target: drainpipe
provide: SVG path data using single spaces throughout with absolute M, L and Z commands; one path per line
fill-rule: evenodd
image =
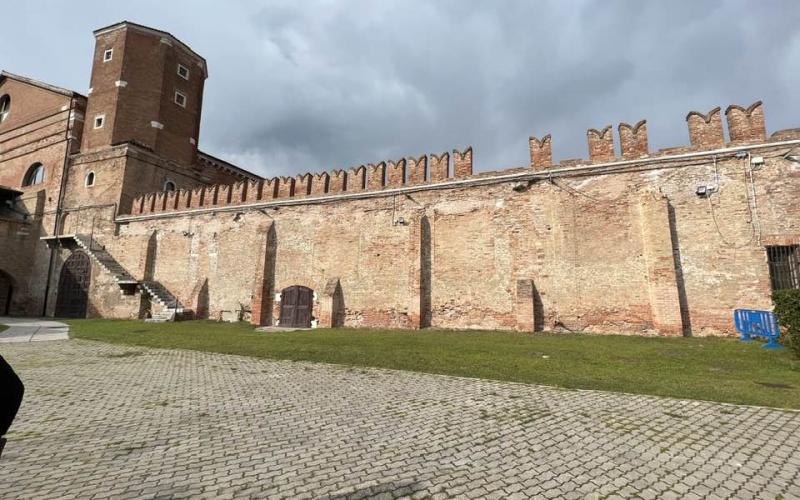
M 63 210 L 64 193 L 68 174 L 68 164 L 73 138 L 71 131 L 70 121 L 76 111 L 76 102 L 74 97 L 72 97 L 66 122 L 65 135 L 66 145 L 62 168 L 62 174 L 55 215 L 55 221 L 53 229 L 53 235 L 58 237 L 60 226 L 60 221 Z M 50 252 L 46 283 L 43 300 L 42 317 L 47 317 L 48 299 L 51 285 L 52 275 L 55 264 L 56 252 L 56 246 L 60 246 L 60 242 L 56 238 L 55 246 L 50 248 Z

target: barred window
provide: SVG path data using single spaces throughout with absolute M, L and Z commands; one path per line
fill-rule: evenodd
M 800 288 L 800 245 L 790 245 L 786 246 L 766 246 L 767 251 L 772 290 L 791 289 L 795 289 Z

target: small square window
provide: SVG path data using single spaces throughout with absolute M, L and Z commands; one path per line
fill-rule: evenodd
M 113 56 L 113 49 L 108 49 L 104 51 L 103 58 L 103 62 L 108 62 L 112 60 Z
M 180 106 L 185 108 L 186 107 L 187 97 L 182 93 L 176 90 L 174 98 L 174 102 Z
M 103 127 L 104 125 L 104 121 L 105 115 L 99 115 L 94 118 L 94 129 L 99 129 Z
M 181 77 L 186 80 L 188 80 L 190 74 L 189 69 L 181 64 L 178 64 L 177 70 L 177 74 Z

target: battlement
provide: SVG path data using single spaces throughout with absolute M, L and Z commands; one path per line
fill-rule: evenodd
M 609 163 L 619 161 L 643 159 L 685 152 L 697 152 L 725 147 L 762 142 L 768 142 L 763 111 L 762 101 L 758 101 L 745 108 L 738 105 L 729 105 L 725 112 L 728 125 L 729 138 L 726 144 L 721 116 L 721 108 L 717 107 L 706 113 L 691 110 L 686 116 L 690 144 L 685 146 L 672 147 L 653 152 L 649 150 L 646 120 L 640 120 L 634 125 L 623 123 L 618 124 L 618 131 L 621 155 L 615 153 L 613 128 L 611 124 L 600 129 L 590 128 L 587 133 L 589 160 L 579 159 L 566 159 L 554 164 L 552 157 L 552 139 L 550 133 L 540 139 L 532 135 L 529 140 L 530 167 L 536 171 L 552 168 L 563 168 L 586 164 Z M 776 131 L 768 140 L 773 141 L 800 138 L 796 130 Z
M 311 197 L 361 192 L 377 192 L 387 189 L 443 183 L 473 177 L 473 150 L 471 146 L 463 150 L 389 160 L 329 172 L 307 173 L 262 180 L 248 180 L 229 185 L 213 185 L 175 193 L 153 193 L 142 195 L 133 201 L 132 216 L 190 209 L 242 205 L 281 199 Z M 720 113 L 722 108 L 717 107 L 706 113 L 691 111 L 686 116 L 690 145 L 662 149 L 654 152 L 649 151 L 646 119 L 633 124 L 621 123 L 617 127 L 620 145 L 620 156 L 616 153 L 614 145 L 614 128 L 610 124 L 600 129 L 591 128 L 586 132 L 590 159 L 565 159 L 556 164 L 552 157 L 552 138 L 549 133 L 540 139 L 531 135 L 529 140 L 530 168 L 537 172 L 552 169 L 650 159 L 683 153 L 709 151 L 726 146 Z M 730 134 L 728 146 L 800 139 L 800 129 L 777 131 L 767 140 L 762 102 L 758 101 L 746 108 L 736 105 L 729 106 L 725 111 Z
M 294 177 L 284 176 L 261 180 L 245 180 L 232 184 L 212 185 L 173 192 L 150 193 L 139 196 L 133 201 L 131 215 L 143 215 L 185 210 L 250 204 L 278 199 L 313 197 L 368 191 L 379 191 L 385 189 L 442 182 L 469 177 L 473 174 L 473 148 L 469 147 L 462 151 L 452 150 L 453 165 L 450 165 L 450 153 L 435 154 L 391 160 L 328 172 L 298 174 Z

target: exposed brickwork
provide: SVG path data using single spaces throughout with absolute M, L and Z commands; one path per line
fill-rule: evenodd
M 439 182 L 447 180 L 449 176 L 449 153 L 443 153 L 440 155 L 431 154 L 429 157 L 430 180 L 433 182 Z
M 386 187 L 400 187 L 405 184 L 406 172 L 406 159 L 402 159 L 398 161 L 388 161 L 386 164 Z
M 613 136 L 613 131 L 611 125 L 608 125 L 601 130 L 592 128 L 587 131 L 587 136 L 590 161 L 594 163 L 613 162 L 615 158 Z
M 588 332 L 730 334 L 732 308 L 769 308 L 771 286 L 764 245 L 800 242 L 800 171 L 783 154 L 800 143 L 778 146 L 776 142 L 800 140 L 797 130 L 778 131 L 767 141 L 761 104 L 727 108 L 732 147 L 725 148 L 719 109 L 686 115 L 692 145 L 649 152 L 645 122 L 619 125 L 622 163 L 616 163 L 612 127 L 587 132 L 590 160 L 552 160 L 551 137 L 530 138 L 530 166 L 474 174 L 471 148 L 446 153 L 264 180 L 202 152 L 197 163 L 185 164 L 178 148 L 157 132 L 153 143 L 111 145 L 114 138 L 86 129 L 78 150 L 84 110 L 112 106 L 109 126 L 148 140 L 153 128 L 137 128 L 151 103 L 169 107 L 163 93 L 153 94 L 138 111 L 126 106 L 137 85 L 116 86 L 107 81 L 123 69 L 95 64 L 93 79 L 100 82 L 89 98 L 22 78 L 0 77 L 0 92 L 14 93 L 12 118 L 0 125 L 0 183 L 20 190 L 12 211 L 0 206 L 0 269 L 14 281 L 13 314 L 53 314 L 61 266 L 73 250 L 55 244 L 52 251 L 38 238 L 56 234 L 90 234 L 136 280 L 157 281 L 197 316 L 273 325 L 279 316 L 283 289 L 301 284 L 314 290 L 313 315 L 319 325 L 517 329 L 523 331 L 563 328 Z M 125 293 L 107 273 L 93 265 L 88 316 L 139 317 L 148 312 L 139 292 Z M 170 36 L 151 45 L 153 31 L 115 29 L 99 33 L 96 58 L 107 41 L 119 53 L 137 52 L 131 60 L 153 58 L 177 65 L 170 52 L 183 46 Z M 45 166 L 45 182 L 35 186 L 21 186 L 26 170 L 37 160 Z M 698 185 L 717 188 L 708 198 L 697 197 Z M 765 164 L 750 172 L 750 157 L 763 156 Z M 191 129 L 193 117 L 170 117 Z M 192 76 L 202 68 L 190 66 Z
M 530 159 L 531 168 L 537 171 L 540 171 L 549 167 L 552 165 L 552 154 L 551 135 L 547 134 L 540 140 L 532 135 L 529 139 Z
M 413 185 L 417 185 L 425 183 L 427 179 L 428 163 L 428 157 L 424 155 L 417 158 L 410 157 L 406 159 L 408 167 L 408 184 Z
M 738 143 L 763 141 L 766 137 L 766 131 L 763 110 L 761 101 L 758 101 L 746 108 L 736 105 L 732 105 L 727 108 L 725 112 L 728 124 L 728 128 L 731 142 Z
M 473 156 L 473 151 L 471 146 L 463 151 L 453 150 L 454 178 L 463 178 L 471 176 L 473 173 L 473 164 L 472 160 Z
M 312 183 L 312 175 L 308 173 L 304 174 L 295 176 L 295 179 L 293 196 L 299 197 L 303 196 L 307 196 L 311 193 Z
M 131 141 L 144 145 L 162 156 L 183 165 L 196 164 L 196 141 L 198 137 L 204 82 L 206 77 L 203 60 L 168 34 L 129 23 L 97 31 L 91 83 L 91 89 L 82 149 L 86 151 Z M 98 116 L 106 116 L 103 128 L 96 128 L 94 120 Z M 185 79 L 177 73 L 179 64 L 189 71 Z M 185 99 L 183 106 L 175 102 L 178 91 Z M 105 59 L 109 50 L 111 59 Z
M 322 172 L 324 173 L 314 174 L 313 178 L 311 181 L 311 195 L 315 196 L 319 196 L 324 194 L 328 192 L 329 188 L 330 177 L 327 172 Z
M 368 164 L 366 171 L 367 173 L 367 190 L 379 190 L 383 188 L 385 184 L 386 172 L 386 162 L 380 162 L 376 164 Z
M 624 159 L 633 159 L 647 156 L 649 152 L 648 143 L 646 120 L 642 120 L 632 126 L 626 123 L 621 123 L 618 127 L 622 157 Z
M 347 172 L 343 170 L 335 170 L 330 173 L 329 186 L 328 192 L 333 193 L 339 193 L 343 192 L 348 189 L 348 185 Z
M 275 198 L 287 198 L 293 196 L 295 191 L 295 179 L 291 177 L 280 177 L 274 180 L 277 187 Z
M 688 126 L 691 146 L 701 149 L 706 149 L 720 147 L 725 143 L 723 129 L 720 113 L 722 108 L 717 107 L 705 114 L 696 111 L 692 111 L 687 114 L 686 119 Z
M 366 187 L 366 167 L 362 166 L 349 169 L 347 172 L 347 190 L 353 192 L 363 191 Z

